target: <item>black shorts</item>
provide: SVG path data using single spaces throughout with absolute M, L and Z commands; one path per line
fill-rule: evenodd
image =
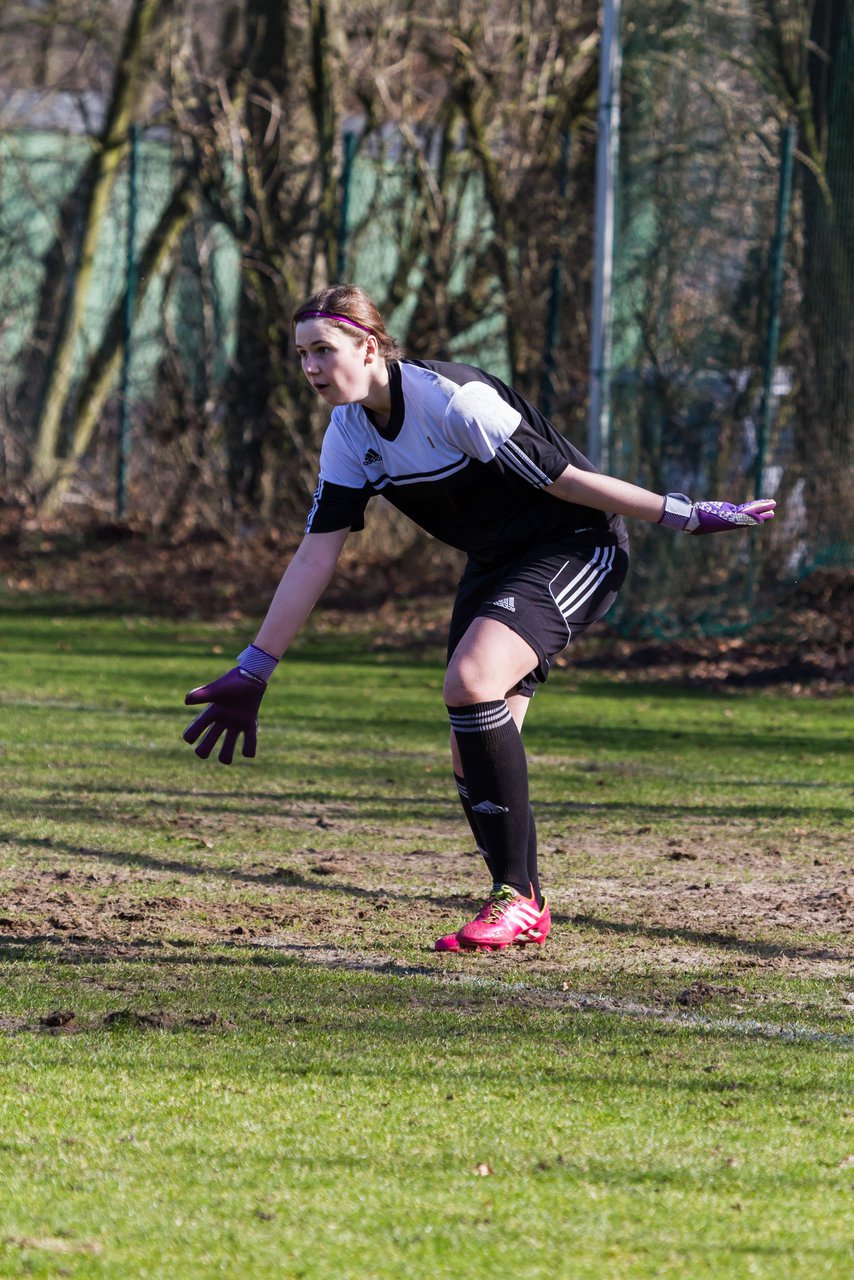
M 628 569 L 627 545 L 606 532 L 586 531 L 567 535 L 536 546 L 497 568 L 486 569 L 469 561 L 460 581 L 451 618 L 448 640 L 448 660 L 474 620 L 481 617 L 493 618 L 508 626 L 534 649 L 539 663 L 519 684 L 518 692 L 532 697 L 537 684 L 546 682 L 553 658 L 565 649 L 573 637 L 604 616 L 616 599 Z

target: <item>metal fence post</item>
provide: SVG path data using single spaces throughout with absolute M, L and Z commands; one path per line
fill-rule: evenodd
M 619 158 L 620 90 L 622 56 L 621 35 L 621 0 L 603 0 L 597 124 L 595 251 L 590 361 L 590 385 L 588 423 L 588 455 L 593 464 L 607 470 L 611 462 L 610 421 L 610 369 L 612 338 L 612 284 L 613 270 L 616 172 Z
M 345 281 L 347 269 L 347 256 L 349 212 L 353 165 L 358 142 L 358 136 L 355 130 L 346 130 L 342 137 L 343 153 L 341 180 L 341 200 L 339 217 L 337 253 L 337 275 L 339 281 Z
M 566 198 L 568 189 L 571 152 L 571 133 L 566 129 L 561 132 L 561 142 L 558 180 L 559 216 L 556 242 L 550 275 L 549 295 L 545 349 L 542 365 L 540 399 L 541 408 L 546 417 L 551 415 L 554 396 L 554 372 L 556 361 L 556 354 L 560 333 L 560 311 L 563 271 L 563 243 L 566 230 Z
M 780 170 L 775 231 L 771 248 L 769 268 L 771 287 L 764 357 L 764 374 L 756 460 L 754 496 L 759 499 L 762 495 L 766 458 L 770 440 L 773 416 L 773 384 L 779 344 L 780 316 L 786 240 L 791 198 L 795 128 L 793 123 L 789 121 L 782 134 Z
M 125 262 L 125 291 L 123 321 L 123 340 L 121 368 L 119 386 L 119 426 L 116 509 L 117 519 L 123 519 L 126 511 L 126 488 L 131 449 L 131 427 L 129 397 L 129 380 L 132 345 L 132 333 L 137 285 L 136 231 L 138 200 L 137 168 L 138 150 L 138 127 L 135 123 L 130 130 L 129 151 L 127 212 L 127 236 Z

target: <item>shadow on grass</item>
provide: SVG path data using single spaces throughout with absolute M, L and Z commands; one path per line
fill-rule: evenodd
M 358 771 L 358 780 L 373 789 L 373 799 L 357 789 L 345 791 L 341 785 L 341 766 L 313 767 L 314 785 L 267 791 L 247 788 L 246 792 L 154 787 L 146 788 L 100 784 L 62 786 L 60 795 L 49 793 L 38 801 L 39 817 L 62 821 L 114 822 L 116 810 L 75 800 L 74 793 L 138 797 L 146 801 L 152 816 L 178 802 L 188 807 L 198 804 L 200 814 L 259 821 L 268 816 L 307 819 L 306 806 L 315 806 L 327 817 L 373 822 L 400 821 L 401 816 L 412 819 L 448 819 L 459 815 L 453 795 L 387 793 L 377 798 L 382 783 L 369 767 Z M 821 797 L 822 822 L 852 825 L 851 805 L 825 803 L 826 792 L 847 792 L 848 783 L 804 783 L 781 780 L 750 784 L 709 781 L 704 788 L 709 798 L 695 803 L 640 800 L 627 793 L 623 799 L 604 798 L 547 800 L 538 797 L 533 801 L 537 817 L 554 821 L 577 814 L 628 816 L 640 823 L 661 819 L 684 818 L 793 821 L 804 818 L 804 798 L 798 795 L 788 804 L 778 802 L 724 803 L 717 793 L 719 787 L 807 791 Z M 15 804 L 13 786 L 6 791 L 3 808 L 8 817 L 25 818 L 33 815 L 32 797 Z M 608 785 L 624 784 L 624 779 L 609 775 Z
M 844 960 L 850 958 L 850 953 L 825 947 L 805 945 L 789 945 L 757 939 L 749 940 L 713 930 L 706 931 L 610 921 L 587 915 L 580 914 L 572 916 L 553 915 L 553 922 L 591 928 L 603 935 L 617 935 L 648 938 L 660 941 L 679 943 L 691 943 L 722 948 L 760 957 L 820 960 Z
M 51 838 L 27 839 L 0 831 L 0 841 L 31 851 L 34 846 L 67 855 L 116 865 L 120 867 L 202 879 L 219 879 L 235 885 L 248 884 L 273 888 L 294 888 L 314 893 L 331 891 L 359 900 L 386 900 L 410 903 L 420 901 L 444 908 L 457 909 L 471 904 L 469 895 L 438 896 L 431 894 L 396 893 L 385 888 L 369 889 L 340 882 L 325 874 L 316 878 L 307 878 L 288 868 L 268 872 L 254 873 L 235 866 L 217 866 L 174 859 L 162 858 L 121 850 L 104 850 L 89 846 L 68 844 Z M 321 856 L 328 858 L 333 855 L 327 853 Z
M 854 1038 L 795 1025 L 736 1021 L 725 1015 L 719 1019 L 662 1006 L 652 1007 L 602 997 L 580 1004 L 576 994 L 555 992 L 511 981 L 512 1001 L 498 995 L 502 979 L 454 970 L 444 982 L 443 968 L 353 955 L 320 946 L 263 950 L 230 943 L 228 953 L 176 950 L 161 941 L 119 945 L 93 939 L 72 949 L 58 936 L 0 937 L 0 965 L 43 965 L 51 980 L 56 966 L 140 966 L 139 988 L 104 986 L 105 991 L 121 990 L 124 1005 L 141 999 L 143 1010 L 108 1011 L 95 1025 L 70 1028 L 72 1032 L 91 1030 L 239 1030 L 198 1013 L 195 1000 L 190 1009 L 164 1011 L 163 1017 L 146 1013 L 156 988 L 144 967 L 209 970 L 205 1008 L 215 1004 L 221 1017 L 241 1016 L 243 1022 L 264 1022 L 276 1035 L 281 1028 L 304 1023 L 306 1066 L 290 1061 L 287 1071 L 352 1076 L 354 1059 L 365 1074 L 387 1073 L 387 1065 L 366 1060 L 360 1046 L 376 1047 L 391 1037 L 408 1045 L 418 1059 L 411 1065 L 395 1059 L 395 1078 L 430 1071 L 430 1061 L 420 1056 L 419 1044 L 428 1043 L 442 1050 L 441 1079 L 447 1075 L 444 1055 L 456 1036 L 465 1037 L 466 1074 L 506 1083 L 508 1040 L 529 1050 L 533 1031 L 541 1042 L 544 1030 L 527 1021 L 544 1013 L 567 1016 L 551 1030 L 571 1036 L 572 1041 L 602 1041 L 601 1025 L 592 1014 L 658 1023 L 662 1032 L 698 1025 L 723 1035 L 797 1042 L 804 1050 L 851 1052 Z M 729 1107 L 734 1089 L 744 1101 L 751 1094 L 765 1095 L 767 1084 L 746 1078 L 711 1077 L 692 1071 L 687 1078 L 671 1071 L 651 1072 L 646 1053 L 638 1074 L 627 1069 L 618 1054 L 605 1074 L 598 1067 L 594 1074 L 574 1057 L 554 1058 L 537 1069 L 537 1078 L 566 1079 L 600 1089 L 604 1081 L 625 1087 L 726 1099 Z M 215 973 L 218 968 L 228 980 L 242 971 L 264 969 L 286 973 L 289 981 L 253 1010 L 231 992 L 217 999 Z M 27 1032 L 62 1034 L 66 1027 L 32 1015 L 2 1020 L 0 1035 Z M 390 983 L 384 987 L 348 987 L 343 1005 L 340 988 L 323 987 L 324 979 L 346 973 Z M 815 1081 L 785 1081 L 788 1093 L 815 1095 Z M 346 1024 L 348 1046 L 322 1044 L 316 1033 L 340 1033 Z M 400 979 L 431 979 L 431 987 L 420 986 L 416 1000 Z M 284 1008 L 270 1014 L 268 1000 L 284 995 Z M 836 1091 L 825 1078 L 828 1061 L 822 1056 L 823 1088 Z M 310 1002 L 298 978 L 312 980 Z M 510 1022 L 496 1012 L 498 999 L 510 1016 Z M 844 1081 L 838 1087 L 839 1102 L 848 1097 Z M 319 987 L 312 979 L 322 974 Z
M 402 961 L 362 959 L 327 945 L 292 943 L 249 947 L 239 944 L 221 942 L 216 944 L 229 950 L 212 952 L 202 943 L 195 949 L 159 938 L 118 941 L 78 935 L 74 938 L 58 933 L 18 935 L 0 934 L 0 963 L 30 963 L 49 951 L 51 960 L 58 959 L 67 964 L 166 964 L 174 966 L 209 967 L 324 968 L 398 977 L 421 976 L 436 978 L 437 968 Z

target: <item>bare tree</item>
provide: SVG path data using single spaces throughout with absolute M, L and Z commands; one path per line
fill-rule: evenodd
M 115 445 L 105 431 L 122 353 L 124 297 L 114 298 L 106 324 L 80 360 L 83 304 L 97 268 L 93 256 L 133 124 L 167 130 L 173 155 L 172 186 L 140 252 L 142 290 L 163 278 L 161 391 L 136 413 L 152 436 L 144 448 L 146 482 L 161 467 L 159 517 L 168 523 L 202 485 L 222 488 L 217 515 L 301 517 L 313 481 L 324 420 L 299 373 L 291 347 L 290 314 L 307 292 L 346 271 L 372 290 L 413 355 L 465 358 L 492 365 L 533 398 L 548 388 L 548 407 L 564 427 L 581 428 L 586 402 L 599 7 L 591 0 L 437 1 L 429 11 L 409 0 L 305 0 L 99 0 L 48 0 L 43 6 L 5 5 L 0 20 L 51 95 L 61 85 L 82 95 L 96 82 L 111 104 L 73 195 L 60 207 L 13 415 L 16 457 L 38 427 L 29 484 L 55 508 L 73 478 Z M 804 441 L 821 421 L 827 451 L 850 446 L 850 315 L 842 281 L 850 275 L 850 200 L 842 165 L 851 76 L 834 52 L 853 0 L 717 0 L 705 5 L 645 0 L 642 24 L 627 4 L 622 258 L 614 339 L 625 375 L 615 391 L 622 465 L 661 488 L 693 475 L 715 485 L 748 464 L 745 432 L 761 381 L 781 120 L 798 122 L 797 272 L 791 265 L 784 290 L 783 356 L 805 371 L 799 390 Z M 216 290 L 206 257 L 214 233 L 228 240 L 239 262 L 233 347 L 217 349 Z M 190 276 L 201 324 L 182 337 L 170 312 Z M 19 65 L 0 70 L 10 85 L 30 84 Z M 353 199 L 344 222 L 344 178 Z
M 134 0 L 103 129 L 95 150 L 90 170 L 77 264 L 54 347 L 38 422 L 31 477 L 32 486 L 37 495 L 44 496 L 56 487 L 63 473 L 67 475 L 60 450 L 63 422 L 74 382 L 76 346 L 87 295 L 95 268 L 96 248 L 107 213 L 111 194 L 124 154 L 135 107 L 144 54 L 159 8 L 168 8 L 168 0 Z M 77 441 L 70 456 L 75 460 L 84 453 L 88 438 Z
M 557 252 L 566 262 L 564 341 L 577 336 L 578 315 L 586 309 L 586 287 L 577 295 L 578 277 L 569 265 L 579 252 L 586 258 L 590 235 L 589 176 L 598 43 L 597 8 L 583 0 L 568 5 L 539 0 L 520 5 L 441 4 L 428 13 L 410 1 L 384 10 L 372 42 L 363 44 L 353 87 L 370 123 L 386 121 L 396 130 L 384 142 L 408 168 L 410 186 L 401 194 L 395 230 L 401 254 L 387 290 L 392 309 L 408 300 L 409 344 L 417 352 L 459 349 L 461 334 L 500 316 L 509 375 L 524 392 L 536 393 L 542 380 L 549 288 Z M 568 164 L 567 136 L 572 135 L 572 178 L 562 183 L 560 170 Z M 385 41 L 386 57 L 376 58 L 375 39 Z
M 121 355 L 121 298 L 81 377 L 73 358 L 94 262 L 93 251 L 132 123 L 141 120 L 141 68 L 157 77 L 158 118 L 172 128 L 178 162 L 176 189 L 143 254 L 141 280 L 150 281 L 176 248 L 189 219 L 210 218 L 226 226 L 241 254 L 237 342 L 230 376 L 217 393 L 225 408 L 222 430 L 233 509 L 304 505 L 314 474 L 321 421 L 291 356 L 290 311 L 306 291 L 337 276 L 344 232 L 341 221 L 342 120 L 347 112 L 362 116 L 361 153 L 366 162 L 390 166 L 363 221 L 386 227 L 384 251 L 392 267 L 379 301 L 402 313 L 411 350 L 460 355 L 460 336 L 492 327 L 514 381 L 533 392 L 542 376 L 545 335 L 543 306 L 558 253 L 581 294 L 564 290 L 565 331 L 583 340 L 586 274 L 572 267 L 572 242 L 590 238 L 583 177 L 589 172 L 589 128 L 597 43 L 594 8 L 585 0 L 569 8 L 548 0 L 497 6 L 490 22 L 474 4 L 425 15 L 409 0 L 384 8 L 367 1 L 344 11 L 332 0 L 313 0 L 305 7 L 260 0 L 239 0 L 225 10 L 214 36 L 209 9 L 204 41 L 193 38 L 190 0 L 134 0 L 114 76 L 107 119 L 84 179 L 76 271 L 70 271 L 67 303 L 60 313 L 47 307 L 43 327 L 51 334 L 54 355 L 43 387 L 31 484 L 54 508 L 93 445 Z M 573 192 L 579 216 L 566 220 L 557 193 L 568 131 L 577 130 Z M 364 263 L 372 252 L 355 232 L 350 257 Z M 584 392 L 564 377 L 565 400 L 580 403 Z M 149 33 L 159 12 L 161 37 L 153 44 Z

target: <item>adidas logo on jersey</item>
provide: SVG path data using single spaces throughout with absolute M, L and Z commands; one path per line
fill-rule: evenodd
M 499 607 L 515 613 L 515 597 L 510 596 L 499 599 L 493 602 L 494 607 Z
M 375 449 L 369 449 L 366 453 L 362 464 L 366 466 L 382 462 L 381 456 Z

